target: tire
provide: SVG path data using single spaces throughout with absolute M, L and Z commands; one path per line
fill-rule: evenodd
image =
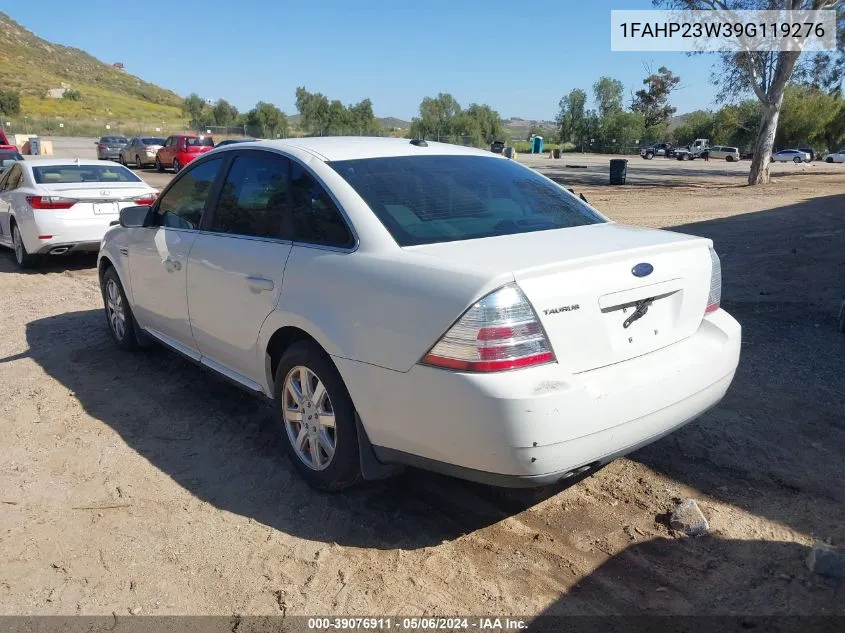
M 340 491 L 362 480 L 354 405 L 339 374 L 326 353 L 313 342 L 303 341 L 294 344 L 287 349 L 279 362 L 275 377 L 275 397 L 278 427 L 287 453 L 296 468 L 309 485 L 321 491 Z M 312 378 L 316 378 L 323 386 L 325 395 L 320 401 L 312 400 L 315 390 Z M 295 386 L 299 382 L 301 399 L 297 400 L 288 384 Z M 325 415 L 328 410 L 333 417 L 334 427 L 321 425 L 321 421 L 331 419 Z M 334 446 L 330 457 L 324 447 L 333 441 Z M 301 435 L 301 451 L 295 447 Z M 316 423 L 310 430 L 305 427 Z
M 28 253 L 24 244 L 16 223 L 12 222 L 11 227 L 14 257 L 16 265 L 23 270 L 34 268 L 38 261 L 38 257 Z
M 156 157 L 155 164 L 155 168 L 157 172 L 162 173 L 164 172 L 164 167 L 160 161 L 158 157 Z
M 684 154 L 683 159 L 687 161 L 693 160 L 693 158 L 691 154 L 687 153 L 688 154 Z
M 138 171 L 139 170 L 143 169 L 143 164 L 141 160 L 139 155 L 136 155 L 135 160 L 135 167 Z
M 734 162 L 735 159 L 731 156 L 727 156 L 725 160 L 727 161 L 725 162 Z
M 172 168 L 174 175 L 179 173 L 181 171 L 182 167 L 178 159 L 174 159 L 172 166 Z
M 793 161 L 796 164 L 800 164 L 803 162 L 801 158 L 797 157 L 795 157 L 794 156 Z
M 654 154 L 652 153 L 646 153 L 645 157 L 647 161 L 648 160 L 652 160 L 654 158 Z
M 116 270 L 110 265 L 102 276 L 101 285 L 101 292 L 103 297 L 105 313 L 110 332 L 117 347 L 126 351 L 134 351 L 140 347 L 137 332 L 137 324 Z M 122 315 L 122 327 L 120 324 Z
M 827 157 L 825 160 L 826 163 L 832 164 L 834 162 L 832 157 Z

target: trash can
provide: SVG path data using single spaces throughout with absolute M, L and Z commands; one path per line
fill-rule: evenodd
M 553 151 L 553 155 L 555 159 L 560 159 L 561 155 L 561 150 L 559 149 L 554 149 Z
M 610 179 L 609 183 L 612 185 L 624 185 L 626 182 L 627 167 L 628 159 L 612 159 L 610 162 Z
M 504 156 L 509 159 L 512 159 L 514 154 L 514 148 L 512 147 L 506 147 L 504 150 Z
M 41 155 L 41 139 L 37 137 L 29 138 L 30 148 L 30 154 L 34 156 Z

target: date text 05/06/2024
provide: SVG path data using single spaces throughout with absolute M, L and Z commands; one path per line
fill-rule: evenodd
M 313 631 L 354 630 L 364 630 L 387 631 L 392 630 L 415 631 L 446 631 L 469 630 L 496 632 L 519 631 L 527 629 L 528 621 L 519 618 L 497 617 L 403 617 L 396 618 L 382 617 L 314 617 L 307 620 L 307 629 Z

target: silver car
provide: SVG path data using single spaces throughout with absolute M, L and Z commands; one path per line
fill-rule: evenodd
M 715 146 L 709 149 L 709 157 L 715 159 L 725 159 L 727 162 L 740 161 L 740 154 L 738 148 L 727 146 Z
M 100 160 L 119 160 L 120 154 L 120 150 L 128 143 L 128 139 L 123 136 L 104 136 L 94 143 L 97 145 L 97 158 Z
M 134 137 L 119 151 L 119 162 L 124 165 L 133 167 L 140 169 L 145 166 L 154 164 L 157 152 L 164 145 L 165 139 L 158 137 Z

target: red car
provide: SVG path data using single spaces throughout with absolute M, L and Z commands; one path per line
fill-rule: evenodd
M 178 173 L 182 168 L 198 156 L 214 148 L 214 142 L 212 136 L 190 135 L 174 135 L 167 138 L 164 146 L 159 149 L 156 155 L 155 166 L 158 172 L 162 172 L 166 168 L 172 168 L 174 173 Z
M 0 129 L 0 150 L 18 151 L 18 149 L 16 145 L 10 143 L 6 135 L 2 129 Z

